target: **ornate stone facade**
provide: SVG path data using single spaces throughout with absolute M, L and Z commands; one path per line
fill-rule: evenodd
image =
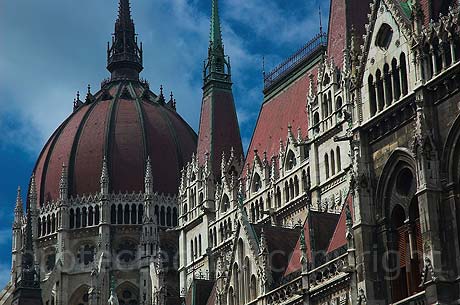
M 203 101 L 197 149 L 178 176 L 176 196 L 156 191 L 156 187 L 169 172 L 156 170 L 157 158 L 142 156 L 143 188 L 120 194 L 110 181 L 118 166 L 110 152 L 102 157 L 98 175 L 99 189 L 91 195 L 73 194 L 69 189 L 76 171 L 63 165 L 60 171 L 59 187 L 49 192 L 57 197 L 46 203 L 43 188 L 50 187 L 42 181 L 38 192 L 35 174 L 31 180 L 25 217 L 19 192 L 13 232 L 12 279 L 0 296 L 0 304 L 11 304 L 41 290 L 44 304 L 98 305 L 109 304 L 153 305 L 176 304 L 198 305 L 333 304 L 456 304 L 460 299 L 459 275 L 460 271 L 460 194 L 460 105 L 459 101 L 460 73 L 460 9 L 455 1 L 332 0 L 327 35 L 322 31 L 292 56 L 264 76 L 264 99 L 247 155 L 243 156 L 233 97 L 230 59 L 224 54 L 217 0 L 213 0 L 210 45 L 204 72 Z M 162 92 L 157 96 L 137 77 L 142 68 L 142 48 L 137 46 L 127 0 L 121 0 L 116 32 L 129 35 L 130 39 L 115 39 L 108 53 L 112 78 L 104 83 L 102 91 L 82 102 L 76 99 L 76 110 L 93 103 L 101 105 L 106 99 L 137 100 L 139 112 L 147 101 L 175 113 L 175 100 L 165 103 Z M 104 86 L 119 81 L 115 91 Z M 145 152 L 152 149 L 144 143 Z

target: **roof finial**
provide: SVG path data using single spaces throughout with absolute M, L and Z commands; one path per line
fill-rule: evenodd
M 129 0 L 119 0 L 119 6 L 118 17 L 115 24 L 115 32 L 112 41 L 112 45 L 108 50 L 108 64 L 107 69 L 112 73 L 111 79 L 130 79 L 139 80 L 139 74 L 143 69 L 143 51 L 138 45 L 134 23 L 131 17 L 130 5 Z
M 264 80 L 265 80 L 265 74 L 266 76 L 265 67 L 265 56 L 263 56 L 262 59 L 262 72 Z
M 208 58 L 205 64 L 204 69 L 204 75 L 205 85 L 211 82 L 209 81 L 215 80 L 231 82 L 230 76 L 231 74 L 231 70 L 229 58 L 225 56 L 221 28 L 218 6 L 218 0 L 212 0 L 212 10 L 210 32 L 210 40 L 208 52 Z
M 22 200 L 21 189 L 19 185 L 17 189 L 17 194 L 15 210 L 14 209 L 15 215 L 15 223 L 18 222 L 22 221 L 23 213 L 23 202 Z
M 218 6 L 218 0 L 212 0 L 212 12 L 211 21 L 210 42 L 210 48 L 221 48 L 223 49 L 222 35 L 221 30 L 219 13 Z
M 101 174 L 100 181 L 101 194 L 106 195 L 109 193 L 109 176 L 108 172 L 107 159 L 105 155 L 103 158 Z

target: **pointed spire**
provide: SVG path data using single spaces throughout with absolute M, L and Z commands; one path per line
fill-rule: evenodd
M 32 175 L 30 181 L 29 197 L 29 201 L 31 206 L 32 211 L 33 210 L 37 209 L 38 205 L 37 200 L 37 191 L 35 177 L 35 173 L 32 173 Z
M 151 160 L 149 156 L 147 159 L 146 166 L 144 182 L 145 192 L 146 195 L 151 195 L 153 192 L 153 178 L 151 164 Z
M 205 63 L 204 70 L 204 78 L 205 86 L 213 80 L 216 80 L 231 83 L 231 70 L 230 65 L 229 58 L 225 56 L 221 28 L 218 6 L 218 0 L 212 0 L 212 10 L 210 32 L 210 40 L 208 52 L 208 58 Z
M 138 46 L 134 23 L 131 17 L 131 13 L 129 0 L 119 0 L 119 6 L 118 17 L 115 24 L 115 32 L 112 41 L 112 46 L 109 45 L 107 52 L 108 62 L 107 68 L 111 73 L 112 80 L 119 79 L 130 79 L 139 80 L 139 74 L 143 69 L 143 56 L 142 43 L 140 47 Z
M 104 156 L 103 161 L 101 173 L 100 184 L 101 192 L 103 195 L 107 195 L 109 192 L 109 176 L 108 172 L 107 161 L 106 156 Z
M 221 30 L 219 13 L 218 6 L 218 0 L 212 0 L 212 13 L 211 20 L 210 41 L 210 48 L 216 49 L 219 48 L 223 49 L 222 35 Z
M 68 196 L 68 181 L 67 168 L 65 164 L 63 162 L 62 166 L 60 182 L 59 187 L 59 192 L 60 196 L 59 197 L 61 201 L 63 201 L 67 200 Z
M 23 213 L 24 213 L 23 208 L 23 203 L 22 199 L 21 190 L 20 186 L 18 186 L 17 193 L 15 211 L 14 209 L 15 215 L 14 225 L 19 225 L 22 223 Z

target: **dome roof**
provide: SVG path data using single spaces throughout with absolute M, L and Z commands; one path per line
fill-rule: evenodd
M 35 166 L 35 174 L 38 198 L 41 204 L 59 199 L 59 186 L 63 163 L 68 169 L 68 190 L 69 196 L 98 193 L 100 189 L 100 179 L 104 155 L 107 160 L 110 192 L 138 192 L 144 190 L 144 174 L 147 157 L 151 159 L 154 192 L 177 195 L 181 170 L 196 149 L 197 135 L 186 122 L 176 113 L 174 102 L 165 103 L 163 95 L 157 96 L 148 89 L 148 85 L 138 80 L 116 80 L 104 84 L 102 89 L 94 95 L 88 94 L 85 102 L 76 101 L 74 111 L 53 134 L 43 149 Z

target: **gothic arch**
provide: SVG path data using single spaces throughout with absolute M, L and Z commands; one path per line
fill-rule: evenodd
M 118 297 L 120 304 L 135 305 L 139 305 L 139 288 L 134 284 L 128 281 L 125 281 L 116 288 L 117 297 Z
M 377 218 L 389 217 L 393 208 L 397 203 L 408 207 L 409 203 L 401 201 L 410 200 L 410 194 L 415 194 L 416 188 L 416 163 L 410 151 L 406 148 L 397 148 L 390 156 L 387 161 L 380 176 L 377 187 L 376 198 L 376 204 Z M 397 187 L 397 176 L 404 170 L 408 170 L 412 175 L 414 184 L 409 189 L 407 194 L 399 194 L 396 192 L 391 192 L 391 190 Z
M 89 301 L 88 290 L 89 292 L 89 286 L 85 285 L 82 285 L 74 291 L 70 299 L 69 305 L 88 305 Z
M 459 184 L 460 180 L 460 123 L 460 115 L 458 115 L 451 127 L 449 131 L 448 136 L 444 145 L 442 159 L 442 171 L 447 175 L 448 181 L 447 179 L 448 184 L 454 183 Z

